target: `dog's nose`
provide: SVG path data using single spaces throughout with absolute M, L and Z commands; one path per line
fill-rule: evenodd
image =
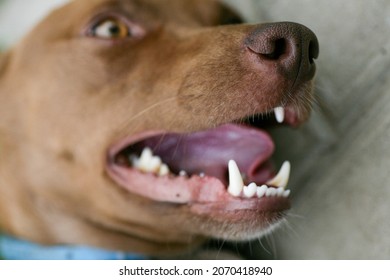
M 260 59 L 256 59 L 256 64 L 267 71 L 272 72 L 277 72 L 289 78 L 294 79 L 295 83 L 303 82 L 313 78 L 316 70 L 314 60 L 319 56 L 319 44 L 316 36 L 311 30 L 304 26 L 299 24 L 288 22 L 282 22 L 280 23 L 273 23 L 260 25 L 256 26 L 246 38 L 245 43 L 246 47 Z

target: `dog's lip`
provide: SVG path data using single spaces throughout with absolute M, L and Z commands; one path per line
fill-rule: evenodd
M 200 214 L 205 214 L 211 211 L 216 212 L 250 210 L 254 210 L 264 212 L 282 212 L 288 210 L 291 205 L 289 199 L 284 197 L 275 197 L 249 198 L 233 197 L 227 192 L 226 187 L 219 179 L 208 176 L 202 177 L 195 175 L 189 178 L 179 177 L 163 177 L 159 178 L 152 174 L 146 174 L 134 169 L 129 169 L 115 164 L 112 162 L 107 165 L 110 176 L 122 187 L 130 192 L 159 202 L 176 204 L 177 205 L 188 205 L 191 210 Z M 144 188 L 134 188 L 128 183 L 137 180 L 139 184 Z M 153 194 L 158 192 L 160 197 L 156 198 Z M 167 190 L 162 193 L 161 190 Z
M 292 127 L 297 127 L 306 121 L 306 118 L 300 119 L 295 110 L 292 106 L 287 106 L 283 109 L 285 109 L 285 124 L 286 124 Z
M 291 202 L 288 198 L 274 197 L 265 197 L 258 199 L 233 199 L 226 201 L 221 201 L 209 203 L 197 203 L 190 205 L 191 210 L 196 213 L 202 215 L 206 215 L 213 212 L 214 217 L 219 217 L 224 220 L 229 219 L 230 223 L 235 221 L 240 222 L 247 218 L 240 212 L 245 211 L 254 211 L 256 215 L 256 213 L 281 213 L 291 208 Z
M 112 162 L 112 164 L 115 160 L 115 157 L 123 148 L 127 146 L 131 143 L 134 143 L 143 139 L 149 138 L 160 135 L 166 133 L 166 131 L 162 130 L 151 130 L 147 131 L 141 132 L 131 136 L 125 137 L 121 140 L 115 144 L 110 147 L 108 154 L 108 160 Z
M 116 161 L 116 157 L 125 147 L 140 140 L 160 135 L 167 132 L 159 130 L 157 131 L 148 131 L 123 139 L 109 149 L 107 165 L 107 171 L 111 178 L 119 185 L 131 193 L 145 197 L 155 201 L 189 205 L 194 211 L 201 212 L 211 209 L 215 211 L 232 210 L 242 210 L 255 209 L 258 211 L 283 211 L 290 208 L 290 203 L 288 198 L 280 197 L 244 198 L 231 196 L 227 191 L 226 186 L 220 179 L 210 176 L 191 175 L 190 177 L 183 177 L 171 175 L 167 176 L 159 177 L 153 174 L 144 173 L 136 169 L 120 165 Z M 135 184 L 131 183 L 138 182 Z

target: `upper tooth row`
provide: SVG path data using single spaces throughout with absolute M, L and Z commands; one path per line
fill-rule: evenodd
M 244 185 L 242 177 L 239 169 L 236 162 L 234 160 L 230 160 L 228 165 L 229 175 L 229 183 L 228 192 L 233 196 L 237 197 L 242 196 L 250 198 L 256 195 L 260 198 L 264 196 L 268 197 L 273 196 L 288 197 L 290 194 L 290 190 L 285 190 L 288 183 L 291 167 L 291 165 L 288 161 L 284 162 L 278 174 L 272 179 L 266 183 L 266 185 L 258 186 L 254 183 L 252 183 L 247 186 Z M 266 186 L 269 185 L 273 187 Z

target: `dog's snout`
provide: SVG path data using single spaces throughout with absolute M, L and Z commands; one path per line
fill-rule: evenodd
M 301 82 L 309 80 L 313 78 L 315 73 L 315 65 L 314 60 L 319 56 L 319 46 L 317 38 L 311 30 L 304 26 L 299 24 L 288 22 L 265 24 L 256 26 L 245 39 L 245 45 L 252 54 L 254 53 L 259 58 L 255 62 L 270 72 L 278 71 L 287 76 L 296 79 L 296 82 Z

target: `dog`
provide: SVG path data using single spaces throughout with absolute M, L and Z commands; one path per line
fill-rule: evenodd
M 314 33 L 300 24 L 285 22 L 254 25 L 244 24 L 239 14 L 215 0 L 101 0 L 87 1 L 75 0 L 52 13 L 15 46 L 0 57 L 0 229 L 8 236 L 43 246 L 87 246 L 111 251 L 130 252 L 151 257 L 171 256 L 195 250 L 211 237 L 235 241 L 250 240 L 262 236 L 280 224 L 290 206 L 289 192 L 286 188 L 290 166 L 287 161 L 277 175 L 271 161 L 275 145 L 264 127 L 278 123 L 297 126 L 307 120 L 310 113 L 315 72 L 315 60 L 319 53 L 318 41 Z

